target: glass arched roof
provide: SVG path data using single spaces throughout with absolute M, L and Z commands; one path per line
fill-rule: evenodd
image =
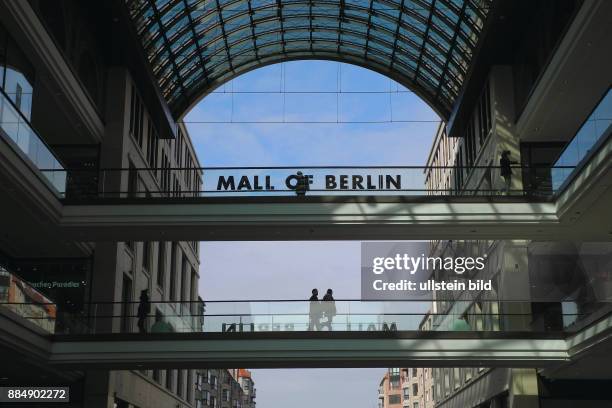
M 233 77 L 258 67 L 289 60 L 308 59 L 329 59 L 360 65 L 388 76 L 416 93 L 444 118 L 448 118 L 468 70 L 491 0 L 126 0 L 129 12 L 161 90 L 175 117 L 180 117 L 199 99 Z

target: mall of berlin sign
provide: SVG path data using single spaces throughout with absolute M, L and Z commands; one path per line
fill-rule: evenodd
M 326 190 L 333 191 L 340 191 L 344 190 L 353 191 L 381 190 L 386 191 L 399 191 L 406 187 L 402 185 L 403 179 L 402 174 L 384 174 L 377 171 L 376 174 L 325 174 L 325 172 L 313 172 L 313 174 L 306 174 L 302 176 L 307 181 L 309 190 L 322 191 Z M 286 191 L 295 189 L 300 177 L 296 173 L 284 174 L 274 169 L 273 174 L 241 175 L 218 175 L 216 179 L 216 191 Z

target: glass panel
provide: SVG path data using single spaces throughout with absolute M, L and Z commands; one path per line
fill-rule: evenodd
M 578 166 L 590 153 L 603 136 L 609 135 L 609 129 L 612 122 L 612 88 L 610 88 L 561 154 L 555 165 L 556 167 L 569 166 L 573 168 L 558 168 L 553 170 L 552 179 L 554 190 L 558 190 L 575 171 L 574 167 Z
M 205 81 L 214 82 L 252 68 L 260 60 L 276 56 L 280 52 L 290 52 L 294 55 L 314 55 L 323 58 L 343 59 L 355 63 L 355 55 L 364 66 L 384 65 L 406 79 L 404 83 L 421 88 L 420 93 L 442 112 L 449 111 L 469 65 L 471 53 L 488 9 L 489 0 L 466 6 L 466 0 L 429 2 L 394 2 L 398 7 L 390 7 L 391 2 L 358 0 L 339 2 L 297 1 L 285 2 L 280 10 L 274 0 L 261 0 L 248 2 L 220 1 L 220 10 L 214 2 L 196 2 L 185 11 L 185 2 L 164 2 L 155 6 L 161 15 L 159 23 L 151 2 L 144 2 L 142 7 L 130 0 L 126 0 L 158 79 L 163 93 L 172 105 L 176 101 L 185 101 L 179 93 L 185 93 L 185 98 L 198 98 L 198 91 L 205 92 Z M 206 61 L 203 75 L 193 76 L 190 60 L 198 62 L 201 57 Z M 169 59 L 180 65 L 179 77 L 168 83 Z M 234 57 L 239 56 L 235 64 L 220 64 L 209 57 L 217 56 L 226 60 L 228 52 Z M 198 49 L 189 46 L 189 40 L 194 40 L 189 24 L 193 24 L 201 43 Z M 413 81 L 416 65 L 412 61 L 423 60 L 419 81 Z M 185 89 L 174 89 L 174 82 L 188 84 Z M 164 37 L 156 33 L 163 30 L 171 44 L 166 44 Z M 456 82 L 443 81 L 440 85 L 440 78 L 454 78 Z M 451 49 L 456 60 L 449 64 Z M 429 57 L 424 61 L 422 55 L 425 51 Z M 287 56 L 278 56 L 279 62 Z
M 43 170 L 43 175 L 62 196 L 65 192 L 65 185 L 66 175 L 63 167 L 31 127 L 29 123 L 24 116 L 17 110 L 15 105 L 6 94 L 0 91 L 0 128 L 7 137 L 11 140 L 13 145 L 21 151 L 38 169 Z

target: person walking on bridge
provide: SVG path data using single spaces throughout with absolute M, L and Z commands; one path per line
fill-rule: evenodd
M 328 289 L 326 293 L 323 298 L 322 308 L 323 310 L 323 314 L 327 319 L 327 321 L 321 324 L 321 327 L 327 326 L 328 331 L 332 331 L 332 321 L 336 314 L 336 310 L 335 301 L 333 297 L 333 293 L 332 289 Z
M 320 330 L 321 324 L 320 320 L 321 314 L 320 308 L 321 306 L 318 297 L 318 289 L 314 288 L 316 289 L 312 289 L 312 295 L 309 300 L 310 304 L 309 305 L 309 322 L 308 331 Z

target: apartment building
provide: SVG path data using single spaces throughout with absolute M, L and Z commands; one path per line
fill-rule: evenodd
M 255 394 L 254 382 L 251 377 L 250 371 L 243 369 L 203 369 L 197 371 L 195 407 L 200 408 L 208 407 L 213 408 L 251 408 L 255 407 Z
M 378 393 L 379 408 L 432 408 L 436 405 L 433 398 L 432 371 L 430 368 L 390 368 L 380 381 Z

